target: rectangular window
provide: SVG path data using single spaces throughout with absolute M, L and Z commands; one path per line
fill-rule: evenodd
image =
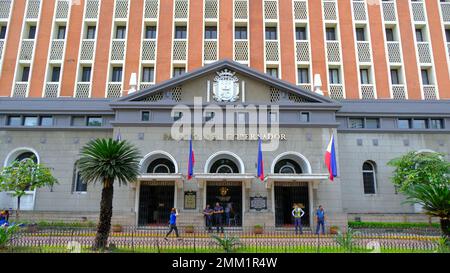
M 183 67 L 177 67 L 179 68 L 174 68 L 173 71 L 173 77 L 176 77 L 184 74 L 185 72 L 185 68 Z
M 428 128 L 427 123 L 428 123 L 426 119 L 414 119 L 413 122 L 413 128 L 416 129 L 426 129 Z
M 349 128 L 356 129 L 360 129 L 364 128 L 364 119 L 362 118 L 350 118 L 349 121 Z
M 309 69 L 307 68 L 298 68 L 298 83 L 302 84 L 303 83 L 310 83 L 309 78 Z
M 365 38 L 365 29 L 363 28 L 356 28 L 356 35 L 357 41 L 363 41 L 367 40 Z
M 336 31 L 334 27 L 327 27 L 326 30 L 326 40 L 328 41 L 332 41 L 336 40 Z
M 112 77 L 112 82 L 121 82 L 122 80 L 122 67 L 115 67 L 113 68 Z
M 117 26 L 116 29 L 116 34 L 115 38 L 118 39 L 125 39 L 126 35 L 126 26 Z
M 36 26 L 29 26 L 28 39 L 35 39 L 36 31 Z
M 88 26 L 86 34 L 86 39 L 95 39 L 96 31 L 96 26 Z
M 103 121 L 102 117 L 88 117 L 87 120 L 87 126 L 98 127 L 102 126 L 103 125 Z
M 9 116 L 8 119 L 8 125 L 11 126 L 21 126 L 22 124 L 21 120 L 22 120 L 20 116 Z
M 205 27 L 205 39 L 217 39 L 217 27 L 215 26 L 209 26 Z
M 365 124 L 365 128 L 368 129 L 376 129 L 380 128 L 380 123 L 379 119 L 367 118 Z
M 176 26 L 175 29 L 175 39 L 186 39 L 187 35 L 187 30 L 186 26 Z
M 360 78 L 361 84 L 370 84 L 369 72 L 368 69 L 360 69 Z
M 152 67 L 144 67 L 142 73 L 142 82 L 153 82 L 154 80 L 154 68 Z
M 235 27 L 235 39 L 238 40 L 246 40 L 247 38 L 247 27 Z
M 400 84 L 399 74 L 397 69 L 392 69 L 390 70 L 391 78 L 391 82 L 393 85 L 397 85 Z
M 446 36 L 446 39 L 447 43 L 450 43 L 450 29 L 446 29 L 445 32 Z
M 398 128 L 401 129 L 410 129 L 411 127 L 411 120 L 409 119 L 398 119 Z
M 386 40 L 389 41 L 394 41 L 394 33 L 392 28 L 386 28 Z
M 431 119 L 430 124 L 430 128 L 433 129 L 442 129 L 444 128 L 443 124 L 443 120 L 441 119 Z
M 422 69 L 421 72 L 422 80 L 422 84 L 425 85 L 430 85 L 430 82 L 428 70 L 424 69 Z
M 87 184 L 83 182 L 83 181 L 79 172 L 77 170 L 76 177 L 75 192 L 87 192 Z
M 81 81 L 84 82 L 90 82 L 91 80 L 91 69 L 93 68 L 89 67 L 83 67 L 82 70 L 82 77 Z
M 60 78 L 60 72 L 61 68 L 59 67 L 53 67 L 52 70 L 51 82 L 59 82 Z
M 310 122 L 310 114 L 306 112 L 301 112 L 299 117 L 300 121 L 301 122 L 305 123 Z
M 275 27 L 266 27 L 265 30 L 265 36 L 266 40 L 277 40 L 277 28 Z
M 28 116 L 24 117 L 24 126 L 38 126 L 38 117 L 36 116 Z
M 148 111 L 143 111 L 141 117 L 141 121 L 150 121 L 150 112 Z
M 305 27 L 296 27 L 296 40 L 307 40 L 307 36 L 306 29 Z
M 42 116 L 40 119 L 40 126 L 53 126 L 53 117 L 49 116 Z
M 57 39 L 65 39 L 66 31 L 66 26 L 59 26 L 58 29 L 57 35 Z
M 156 39 L 156 26 L 146 26 L 145 33 L 145 38 L 148 39 Z
M 29 78 L 30 67 L 29 66 L 25 66 L 24 68 L 23 66 L 22 75 L 21 81 L 24 82 L 28 82 Z
M 266 74 L 267 74 L 273 77 L 278 77 L 278 69 L 276 68 L 267 68 L 266 70 Z
M 339 70 L 337 69 L 329 69 L 329 76 L 330 84 L 340 84 Z
M 7 26 L 1 26 L 0 29 L 0 39 L 5 39 L 6 36 Z
M 416 36 L 416 41 L 419 42 L 423 42 L 424 40 L 423 33 L 422 29 L 417 29 L 415 30 Z

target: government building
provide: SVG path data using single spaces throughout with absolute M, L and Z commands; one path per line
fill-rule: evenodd
M 80 150 L 90 140 L 98 138 L 121 138 L 134 144 L 141 151 L 140 174 L 136 183 L 115 188 L 113 222 L 144 227 L 166 225 L 171 207 L 179 208 L 179 225 L 203 225 L 202 209 L 217 202 L 232 208 L 230 225 L 238 227 L 285 227 L 293 224 L 291 212 L 294 205 L 300 205 L 306 213 L 302 220 L 304 225 L 315 229 L 315 210 L 322 204 L 328 217 L 327 226 L 345 227 L 348 221 L 429 222 L 419 205 L 407 204 L 403 195 L 397 192 L 390 179 L 393 169 L 387 165 L 389 161 L 410 151 L 443 153 L 448 161 L 450 153 L 450 1 L 426 0 L 366 0 L 0 0 L 0 161 L 3 166 L 31 157 L 51 168 L 60 184 L 27 192 L 20 203 L 24 219 L 39 221 L 98 221 L 101 185 L 84 184 L 77 169 Z M 331 182 L 325 162 L 325 152 L 332 136 L 335 142 L 338 176 Z M 274 142 L 272 149 L 263 149 L 264 177 L 262 182 L 257 175 L 258 135 L 266 146 Z M 0 194 L 0 209 L 16 208 L 16 198 L 6 191 Z M 192 180 L 187 178 L 190 141 L 196 154 Z M 187 134 L 180 125 L 192 125 Z M 210 125 L 224 123 L 227 130 Z

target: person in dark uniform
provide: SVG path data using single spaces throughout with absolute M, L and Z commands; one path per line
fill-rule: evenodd
M 204 210 L 203 209 L 203 213 L 205 218 L 205 226 L 209 233 L 210 232 L 212 231 L 213 212 L 214 212 L 213 208 L 212 210 L 209 204 L 208 204 Z
M 215 207 L 214 210 L 214 216 L 215 224 L 217 228 L 217 232 L 219 233 L 219 227 L 221 231 L 221 233 L 224 233 L 223 220 L 224 208 L 217 202 Z

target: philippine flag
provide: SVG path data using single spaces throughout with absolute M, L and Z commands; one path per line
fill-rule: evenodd
M 329 179 L 334 182 L 334 178 L 337 177 L 337 170 L 336 157 L 334 141 L 334 135 L 332 135 L 329 145 L 328 144 L 327 150 L 325 156 L 325 163 L 328 169 L 330 175 Z
M 188 180 L 192 179 L 194 171 L 193 172 L 194 168 L 195 160 L 194 151 L 192 145 L 192 138 L 190 141 L 189 162 L 188 160 Z
M 261 181 L 264 181 L 264 165 L 262 151 L 262 142 L 261 138 L 259 138 L 258 143 L 258 156 L 257 171 L 257 175 Z

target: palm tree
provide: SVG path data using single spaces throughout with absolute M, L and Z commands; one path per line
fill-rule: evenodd
M 81 177 L 85 183 L 95 183 L 100 181 L 103 185 L 100 207 L 100 214 L 96 237 L 94 245 L 94 249 L 102 249 L 106 248 L 111 225 L 113 196 L 113 186 L 116 179 L 119 183 L 119 186 L 123 184 L 125 185 L 130 182 L 135 182 L 139 173 L 139 162 L 140 154 L 137 148 L 128 142 L 109 139 L 97 139 L 91 141 L 82 148 L 80 155 L 81 157 L 77 164 Z
M 424 211 L 425 210 L 426 214 L 440 218 L 441 229 L 443 234 L 448 238 L 450 238 L 450 183 L 438 183 L 432 182 L 430 183 L 419 184 L 413 185 L 406 189 L 404 193 L 407 197 L 407 202 L 412 203 L 417 203 L 423 206 Z

